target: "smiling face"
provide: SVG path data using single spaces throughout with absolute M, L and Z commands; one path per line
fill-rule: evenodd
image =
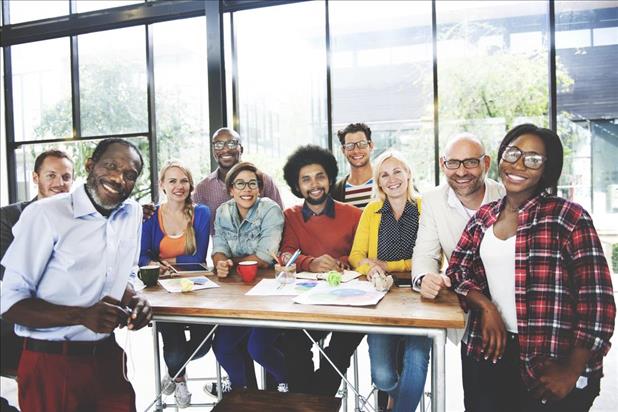
M 441 168 L 447 179 L 448 184 L 458 196 L 469 196 L 477 192 L 483 188 L 486 174 L 490 164 L 490 156 L 484 156 L 477 167 L 466 168 L 461 163 L 457 169 L 447 169 L 444 165 L 444 158 L 440 162 Z M 466 159 L 480 158 L 485 153 L 483 147 L 477 142 L 470 139 L 462 138 L 452 143 L 447 149 L 444 156 L 445 160 L 458 160 L 462 161 Z
M 507 162 L 501 159 L 499 165 L 500 176 L 508 194 L 516 194 L 523 197 L 530 197 L 535 193 L 544 171 L 545 164 L 538 169 L 532 169 L 525 167 L 523 156 L 514 163 Z M 546 151 L 544 143 L 538 136 L 531 134 L 523 134 L 511 142 L 508 146 L 516 146 L 522 152 L 533 152 L 546 157 Z
M 115 143 L 109 146 L 96 163 L 91 159 L 87 159 L 86 166 L 88 176 L 86 185 L 90 194 L 97 206 L 103 209 L 110 210 L 114 209 L 130 196 L 139 175 L 139 171 L 141 167 L 139 155 L 132 148 L 123 144 Z
M 240 157 L 242 153 L 242 145 L 240 144 L 239 137 L 227 131 L 221 131 L 215 135 L 212 140 L 213 148 L 213 156 L 221 169 L 228 170 L 240 161 Z M 234 140 L 237 144 L 235 148 L 229 148 L 228 146 Z M 224 143 L 223 148 L 218 149 L 213 146 L 217 144 Z
M 388 199 L 398 199 L 403 197 L 407 197 L 407 190 L 409 185 L 410 175 L 407 170 L 407 168 L 397 159 L 392 157 L 385 160 L 381 165 L 378 172 L 378 185 Z
M 248 211 L 257 201 L 259 194 L 259 189 L 257 176 L 253 171 L 243 170 L 238 174 L 234 180 L 232 188 L 230 190 L 230 194 L 236 203 L 237 206 L 243 215 L 243 211 Z M 239 189 L 235 186 L 238 184 L 243 184 L 240 182 L 244 182 L 244 189 Z
M 347 133 L 344 138 L 346 146 L 348 144 L 363 142 L 368 142 L 368 147 L 361 149 L 356 144 L 352 150 L 347 150 L 343 145 L 341 150 L 352 168 L 358 168 L 366 166 L 370 161 L 371 152 L 373 151 L 373 143 L 369 141 L 363 131 L 357 131 L 359 132 Z
M 322 165 L 318 164 L 312 164 L 302 167 L 299 171 L 298 190 L 306 201 L 310 204 L 315 205 L 319 205 L 325 202 L 329 193 L 330 185 L 329 179 L 326 171 Z
M 191 182 L 188 176 L 178 167 L 171 167 L 166 170 L 164 175 L 160 182 L 160 187 L 167 197 L 168 201 L 184 202 L 191 193 Z
M 41 199 L 61 193 L 69 192 L 73 182 L 73 165 L 68 159 L 54 156 L 47 156 L 42 163 L 38 172 L 33 172 L 33 182 L 37 184 L 38 192 L 37 199 Z

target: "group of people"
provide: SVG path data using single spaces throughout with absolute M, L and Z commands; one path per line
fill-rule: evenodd
M 580 205 L 552 195 L 562 169 L 563 152 L 559 137 L 550 130 L 525 123 L 508 131 L 497 152 L 501 184 L 486 177 L 491 161 L 480 140 L 465 132 L 450 139 L 439 161 L 447 182 L 421 195 L 415 189 L 412 167 L 401 153 L 388 149 L 371 162 L 374 145 L 369 126 L 355 122 L 337 133 L 351 173 L 338 181 L 338 163 L 330 151 L 314 145 L 299 146 L 288 158 L 283 170 L 286 183 L 303 204 L 284 208 L 274 180 L 251 163 L 242 161 L 243 146 L 238 132 L 224 127 L 212 135 L 212 150 L 219 167 L 195 186 L 191 171 L 179 161 L 169 161 L 160 171 L 159 186 L 166 199 L 154 208 L 141 207 L 129 198 L 144 163 L 137 147 L 121 139 L 102 140 L 86 163 L 87 181 L 69 193 L 73 179 L 73 163 L 62 151 L 47 151 L 37 158 L 33 178 L 40 190 L 35 200 L 2 208 L 2 267 L 3 364 L 8 321 L 14 323 L 17 335 L 24 338 L 18 370 L 19 400 L 22 410 L 135 410 L 135 393 L 124 375 L 124 356 L 112 333 L 117 326 L 137 330 L 151 320 L 151 308 L 131 287 L 139 266 L 157 263 L 164 272 L 174 263 L 205 262 L 212 237 L 212 259 L 218 277 L 234 276 L 240 262 L 251 260 L 268 269 L 278 260 L 285 264 L 296 250 L 302 251 L 295 262 L 298 271 L 324 272 L 351 268 L 371 279 L 392 272 L 411 272 L 413 289 L 427 299 L 435 299 L 444 288 L 454 290 L 468 315 L 466 331 L 449 330 L 449 336 L 461 349 L 465 411 L 588 411 L 599 392 L 603 358 L 609 349 L 615 318 L 615 306 L 609 269 L 590 216 Z M 334 395 L 342 382 L 338 372 L 323 358 L 315 370 L 311 342 L 302 331 L 220 326 L 195 356 L 212 350 L 230 378 L 220 387 L 208 388 L 213 393 L 256 387 L 253 361 L 266 368 L 272 390 Z M 372 383 L 385 395 L 384 410 L 414 412 L 423 395 L 431 345 L 427 337 L 369 334 L 368 341 Z M 184 364 L 209 333 L 213 326 L 162 323 L 160 329 L 167 372 L 161 387 L 182 408 L 191 404 Z M 314 340 L 331 336 L 323 352 L 343 374 L 364 333 L 311 331 Z

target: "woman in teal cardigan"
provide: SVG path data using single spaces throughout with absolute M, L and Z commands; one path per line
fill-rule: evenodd
M 400 152 L 388 151 L 377 157 L 374 169 L 374 194 L 378 199 L 369 203 L 364 210 L 358 226 L 349 259 L 350 263 L 357 271 L 366 274 L 368 278 L 391 271 L 403 271 L 410 272 L 412 265 L 412 255 L 419 223 L 420 207 L 420 198 L 414 190 L 412 171 Z M 368 334 L 368 340 L 372 381 L 381 390 L 389 394 L 389 404 L 395 412 L 409 412 L 415 410 L 422 396 L 426 378 L 431 342 L 426 336 L 409 336 Z M 404 352 L 402 374 L 398 373 L 398 349 L 401 344 Z

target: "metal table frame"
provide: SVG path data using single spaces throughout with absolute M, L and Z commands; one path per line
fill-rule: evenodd
M 445 381 L 445 360 L 446 328 L 431 328 L 400 326 L 390 326 L 344 323 L 311 322 L 292 320 L 275 320 L 244 318 L 231 318 L 204 316 L 203 315 L 189 316 L 159 315 L 155 314 L 153 317 L 154 325 L 153 329 L 155 350 L 155 387 L 158 395 L 160 391 L 160 360 L 156 322 L 167 322 L 187 324 L 207 324 L 233 326 L 260 327 L 270 328 L 324 330 L 346 332 L 426 336 L 432 339 L 431 374 L 431 386 L 433 395 L 431 405 L 432 412 L 445 412 L 446 406 Z M 161 410 L 162 404 L 159 396 L 156 402 L 157 410 Z

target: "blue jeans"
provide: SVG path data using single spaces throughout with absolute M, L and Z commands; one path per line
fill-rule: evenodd
M 190 356 L 197 348 L 213 327 L 212 326 L 202 325 L 187 325 L 171 323 L 159 323 L 158 325 L 163 341 L 163 353 L 165 362 L 168 369 L 168 374 L 172 377 L 177 373 Z M 201 348 L 193 359 L 197 359 L 205 355 L 211 347 L 212 339 L 211 337 Z M 185 329 L 188 329 L 190 333 L 190 339 L 187 341 L 185 334 Z M 184 369 L 179 376 L 184 376 L 185 372 Z
M 283 332 L 276 329 L 220 326 L 217 330 L 213 348 L 216 358 L 228 374 L 233 388 L 242 388 L 247 386 L 246 377 L 246 363 L 243 359 L 244 339 L 248 336 L 247 348 L 251 357 L 262 366 L 273 376 L 277 383 L 287 383 L 287 375 L 284 354 L 275 346 L 275 342 Z
M 418 336 L 383 335 L 369 334 L 368 339 L 372 381 L 378 389 L 388 393 L 395 401 L 393 412 L 414 412 L 423 394 L 427 372 L 431 342 L 430 338 Z M 403 345 L 403 369 L 400 377 L 398 373 L 398 351 L 399 345 Z

